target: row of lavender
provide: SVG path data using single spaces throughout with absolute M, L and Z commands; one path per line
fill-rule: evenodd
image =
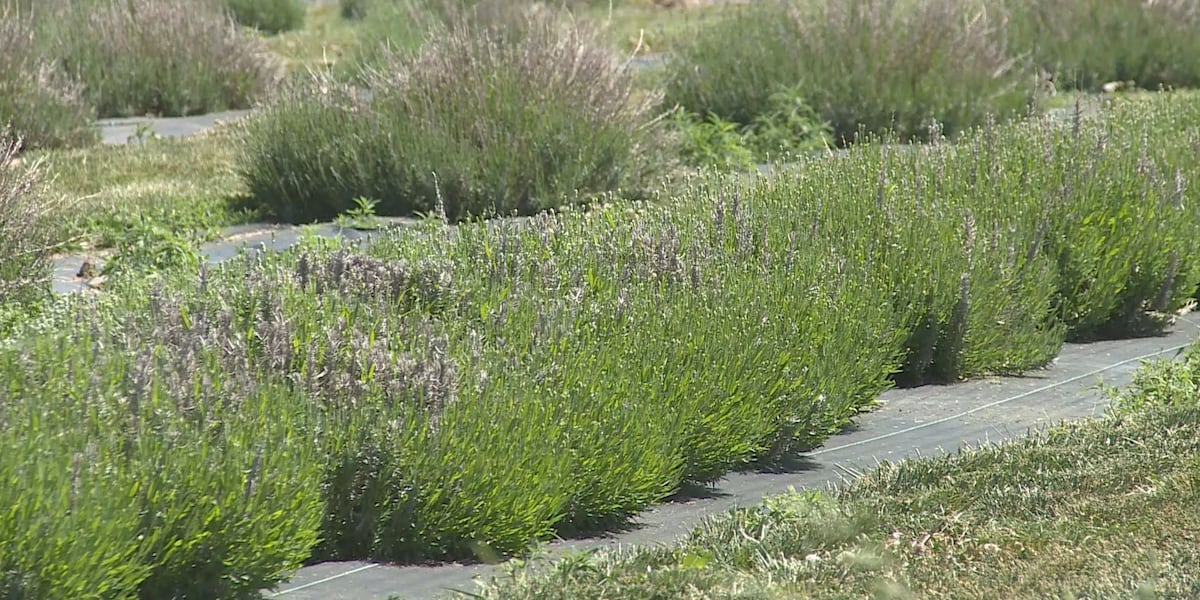
M 1200 218 L 1193 186 L 1200 167 L 1200 112 L 1193 96 L 1174 94 L 1113 107 L 1098 118 L 987 127 L 956 141 L 908 148 L 869 143 L 752 180 L 721 175 L 678 184 L 654 203 L 618 203 L 523 220 L 447 225 L 436 219 L 358 250 L 314 242 L 291 254 L 255 258 L 196 274 L 164 274 L 152 282 L 129 277 L 100 299 L 64 299 L 53 326 L 14 337 L 0 355 L 0 597 L 230 598 L 272 586 L 303 561 L 330 557 L 391 559 L 484 558 L 519 552 L 538 538 L 611 526 L 690 483 L 709 483 L 732 469 L 765 463 L 818 446 L 890 386 L 1034 369 L 1053 359 L 1065 339 L 1150 333 L 1190 299 L 1200 281 Z

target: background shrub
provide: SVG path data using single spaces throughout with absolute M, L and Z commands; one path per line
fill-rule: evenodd
M 932 119 L 938 121 L 947 136 L 983 122 L 988 114 L 1010 117 L 1026 110 L 1033 97 L 1032 81 L 1026 69 L 1009 57 L 1006 47 L 1006 33 L 1000 20 L 992 18 L 983 3 L 946 0 L 831 2 L 795 0 L 757 4 L 702 28 L 676 46 L 665 100 L 701 114 L 713 114 L 745 125 L 768 110 L 771 96 L 783 89 L 798 90 L 803 100 L 832 128 L 836 140 L 850 140 L 863 129 L 869 132 L 895 131 L 901 139 L 924 136 Z
M 300 0 L 225 0 L 226 6 L 235 21 L 244 26 L 255 28 L 266 33 L 271 34 L 297 29 L 302 26 L 306 13 L 306 4 Z
M 552 18 L 530 16 L 517 40 L 500 30 L 461 24 L 451 35 L 437 37 L 417 55 L 392 54 L 388 68 L 369 72 L 370 100 L 353 87 L 318 77 L 308 85 L 291 86 L 245 125 L 241 171 L 253 196 L 285 221 L 330 219 L 353 206 L 356 197 L 376 198 L 378 214 L 401 215 L 434 211 L 440 201 L 449 219 L 456 220 L 474 215 L 529 214 L 602 191 L 643 187 L 651 177 L 669 167 L 658 128 L 650 112 L 655 101 L 636 90 L 630 74 L 617 68 L 614 57 L 592 33 L 575 26 L 560 27 Z
M 48 7 L 36 20 L 40 50 L 83 85 L 84 96 L 102 118 L 150 114 L 179 116 L 247 107 L 279 75 L 262 46 L 251 37 L 243 34 L 217 4 L 179 0 L 90 0 L 84 3 L 59 2 Z
M 1010 44 L 1014 53 L 1029 53 L 1038 67 L 1052 75 L 1058 89 L 1097 90 L 1103 83 L 1115 81 L 1132 81 L 1142 88 L 1156 89 L 1160 86 L 1177 87 L 1195 87 L 1200 82 L 1200 39 L 1195 33 L 1200 26 L 1200 5 L 1192 0 L 1066 0 L 1049 3 L 1032 0 L 1006 0 L 1002 5 L 1007 15 Z
M 31 17 L 9 6 L 0 5 L 0 129 L 10 126 L 11 132 L 22 139 L 22 149 L 29 150 L 41 148 L 84 145 L 96 141 L 99 135 L 92 127 L 94 113 L 83 97 L 82 88 L 54 63 L 37 55 L 38 41 Z

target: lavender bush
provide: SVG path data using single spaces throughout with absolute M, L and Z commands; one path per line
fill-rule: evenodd
M 1005 24 L 984 3 L 947 0 L 828 2 L 809 0 L 774 0 L 737 9 L 724 18 L 707 24 L 676 45 L 666 92 L 666 102 L 700 114 L 712 114 L 746 126 L 768 110 L 771 96 L 783 90 L 798 91 L 802 100 L 831 126 L 837 141 L 852 141 L 861 133 L 895 132 L 903 140 L 926 135 L 930 121 L 937 121 L 947 136 L 983 123 L 988 116 L 1009 117 L 1024 113 L 1035 96 L 1030 70 L 1008 52 Z
M 240 31 L 217 0 L 188 1 L 180 0 L 87 0 L 83 2 L 52 0 L 37 9 L 32 18 L 37 31 L 38 51 L 82 85 L 84 97 L 100 117 L 157 115 L 180 116 L 247 107 L 280 76 L 278 67 L 258 41 Z
M 0 258 L 0 306 L 34 300 L 48 291 L 51 266 L 50 258 L 54 251 L 49 224 L 49 213 L 55 208 L 54 204 L 34 199 L 33 193 L 42 175 L 41 162 L 17 164 L 17 155 L 23 144 L 21 138 L 14 137 L 10 129 L 0 128 Z
M 1145 89 L 1155 90 L 1161 87 L 1194 87 L 1200 83 L 1200 62 L 1191 58 L 1200 55 L 1200 36 L 1195 35 L 1200 23 L 1200 6 L 1193 0 L 1066 0 L 1050 3 L 1027 0 L 1007 0 L 996 7 L 1007 19 L 1010 44 L 1014 53 L 1028 53 L 1039 68 L 1050 75 L 1058 89 L 1076 89 L 1096 91 L 1107 82 L 1131 82 Z
M 301 0 L 224 0 L 226 8 L 238 24 L 254 28 L 268 34 L 273 34 L 298 29 L 303 25 L 306 13 L 306 3 Z
M 37 513 L 27 512 L 0 542 L 3 585 L 30 590 L 72 590 L 99 572 L 148 597 L 166 597 L 204 588 L 231 594 L 273 581 L 304 557 L 363 559 L 493 558 L 523 551 L 531 541 L 616 524 L 689 483 L 710 483 L 731 469 L 763 467 L 820 445 L 892 385 L 1026 371 L 1051 361 L 1066 336 L 1133 334 L 1163 325 L 1200 281 L 1195 260 L 1200 232 L 1190 185 L 1200 164 L 1194 143 L 1200 115 L 1191 95 L 1171 95 L 1145 105 L 1129 103 L 1074 122 L 985 125 L 951 143 L 934 130 L 925 134 L 936 143 L 904 150 L 874 141 L 753 180 L 718 175 L 685 182 L 644 203 L 608 196 L 583 210 L 454 225 L 435 217 L 357 249 L 310 244 L 290 254 L 250 257 L 202 272 L 119 282 L 108 302 L 85 308 L 61 329 L 0 349 L 0 370 L 10 381 L 0 420 L 37 426 L 0 428 L 0 472 L 24 476 L 27 463 L 51 469 L 38 487 L 4 486 L 2 499 L 55 509 L 77 502 L 84 515 L 36 535 Z M 68 524 L 130 569 L 78 555 L 79 568 L 57 573 L 50 559 Z M 184 566 L 200 562 L 221 568 L 184 579 Z M 55 439 L 32 464 L 22 458 L 48 436 Z
M 92 126 L 94 111 L 85 100 L 81 86 L 55 63 L 38 54 L 39 37 L 28 14 L 0 3 L 0 128 L 8 128 L 23 141 L 19 150 L 32 150 L 44 148 L 79 146 L 98 140 L 98 134 Z
M 615 56 L 582 26 L 561 26 L 553 17 L 532 15 L 523 21 L 518 39 L 511 39 L 511 31 L 461 24 L 447 34 L 433 39 L 418 55 L 392 54 L 385 68 L 369 73 L 370 101 L 356 88 L 318 76 L 310 84 L 287 88 L 273 103 L 245 124 L 241 172 L 253 196 L 282 219 L 297 222 L 331 218 L 351 207 L 355 197 L 376 198 L 379 214 L 398 215 L 434 212 L 438 203 L 452 220 L 491 215 L 529 214 L 613 189 L 642 190 L 653 177 L 670 166 L 652 110 L 653 100 L 637 93 L 631 75 L 618 69 Z

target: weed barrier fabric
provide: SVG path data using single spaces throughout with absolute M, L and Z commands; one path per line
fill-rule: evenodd
M 821 488 L 846 482 L 879 462 L 949 453 L 964 446 L 1000 442 L 1061 421 L 1098 416 L 1107 406 L 1096 384 L 1123 387 L 1144 360 L 1173 357 L 1200 337 L 1200 315 L 1185 315 L 1165 336 L 1066 345 L 1051 367 L 1020 377 L 988 378 L 951 385 L 889 390 L 880 397 L 882 408 L 862 416 L 854 428 L 830 438 L 820 449 L 794 457 L 788 470 L 781 472 L 747 472 L 730 474 L 708 492 L 661 505 L 640 516 L 633 529 L 601 538 L 554 542 L 547 547 L 550 559 L 575 551 L 630 545 L 669 544 L 689 532 L 703 517 L 761 501 L 764 497 L 786 492 L 790 488 Z M 390 598 L 421 600 L 453 596 L 451 590 L 473 591 L 473 579 L 500 576 L 499 568 L 482 564 L 398 567 L 364 562 L 323 563 L 303 568 L 286 584 L 264 596 L 289 600 L 386 600 Z

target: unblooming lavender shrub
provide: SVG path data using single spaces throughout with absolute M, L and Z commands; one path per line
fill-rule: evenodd
M 249 107 L 281 74 L 261 43 L 240 31 L 218 2 L 173 0 L 90 0 L 80 3 L 57 0 L 45 7 L 36 20 L 40 50 L 82 84 L 84 96 L 101 117 L 136 116 L 148 114 L 178 116 Z
M 126 472 L 112 473 L 123 465 L 102 454 L 104 447 L 94 437 L 87 410 L 65 410 L 64 398 L 38 394 L 41 385 L 22 385 L 28 376 L 12 353 L 0 354 L 0 368 L 6 382 L 0 396 L 0 498 L 7 511 L 0 523 L 0 596 L 7 598 L 50 598 L 83 597 L 102 591 L 115 598 L 135 597 L 139 584 L 149 575 L 144 548 L 136 542 L 141 518 L 137 511 L 138 488 Z M 63 386 L 60 380 L 50 390 Z
M 368 73 L 370 99 L 357 88 L 319 77 L 307 85 L 289 86 L 276 100 L 244 124 L 240 170 L 252 196 L 284 221 L 301 222 L 331 218 L 351 207 L 358 196 L 378 199 L 377 213 L 391 215 L 432 213 L 439 204 L 451 220 L 515 213 L 530 214 L 605 191 L 623 189 L 636 193 L 670 165 L 651 109 L 654 101 L 636 91 L 631 74 L 619 69 L 615 56 L 582 26 L 562 26 L 550 17 L 530 15 L 514 40 L 510 31 L 462 24 L 449 34 L 431 40 L 417 55 L 392 54 L 386 68 Z
M 364 70 L 387 68 L 391 54 L 416 50 L 433 37 L 453 34 L 454 30 L 464 25 L 505 31 L 506 35 L 519 34 L 530 12 L 558 20 L 564 23 L 574 19 L 572 11 L 579 9 L 586 10 L 590 0 L 560 0 L 549 3 L 537 0 L 339 0 L 339 11 L 343 18 L 356 21 L 357 35 L 348 55 L 335 70 L 340 77 L 361 80 Z
M 829 123 L 838 142 L 849 142 L 864 131 L 871 133 L 895 132 L 902 140 L 926 135 L 930 121 L 937 121 L 948 136 L 983 122 L 989 114 L 1007 118 L 1024 112 L 1034 98 L 1034 85 L 1027 69 L 1007 53 L 1005 25 L 980 2 L 949 0 L 823 2 L 812 0 L 774 0 L 751 5 L 701 28 L 675 46 L 665 96 L 666 104 L 748 125 L 768 109 L 771 95 L 785 89 L 797 90 L 822 120 Z
M 55 63 L 38 54 L 38 37 L 31 15 L 0 4 L 0 128 L 11 128 L 12 133 L 21 138 L 23 150 L 87 145 L 98 140 L 98 134 L 93 127 L 94 111 L 84 99 L 81 86 Z
M 936 129 L 925 134 L 936 143 L 907 149 L 873 141 L 750 181 L 718 175 L 690 181 L 642 203 L 608 195 L 585 209 L 451 225 L 444 213 L 376 240 L 364 249 L 318 247 L 283 256 L 251 257 L 151 285 L 131 279 L 113 291 L 121 301 L 34 345 L 21 360 L 0 354 L 26 400 L 0 418 L 45 410 L 68 430 L 41 464 L 61 469 L 79 439 L 101 443 L 97 473 L 127 455 L 136 459 L 110 479 L 78 481 L 116 491 L 112 521 L 78 526 L 124 539 L 129 512 L 157 516 L 133 525 L 148 537 L 135 549 L 106 544 L 115 556 L 146 556 L 143 571 L 114 575 L 155 598 L 202 585 L 231 593 L 234 572 L 265 588 L 297 556 L 352 559 L 494 558 L 523 551 L 531 541 L 616 524 L 689 483 L 709 484 L 731 469 L 766 466 L 822 444 L 894 382 L 944 381 L 989 373 L 1016 373 L 1048 363 L 1067 334 L 1098 323 L 1126 323 L 1130 307 L 1176 309 L 1196 283 L 1194 218 L 1187 189 L 1197 164 L 1195 147 L 1186 145 L 1200 121 L 1200 112 L 1178 95 L 1153 108 L 1121 106 L 1093 121 L 983 126 L 949 144 Z M 5 583 L 32 587 L 50 546 L 37 548 Z M 166 504 L 171 493 L 222 509 L 211 521 L 187 522 L 188 505 Z M 181 565 L 219 555 L 228 559 L 199 579 L 176 580 Z M 34 448 L 38 437 L 7 428 L 0 435 L 4 448 Z M 58 473 L 41 493 L 64 495 L 74 479 Z M 121 496 L 133 480 L 148 480 L 155 494 Z M 1111 225 L 1141 218 L 1149 232 Z M 1171 142 L 1161 147 L 1144 144 L 1142 135 Z M 0 470 L 25 464 L 0 458 Z M 219 457 L 201 469 L 200 456 Z

